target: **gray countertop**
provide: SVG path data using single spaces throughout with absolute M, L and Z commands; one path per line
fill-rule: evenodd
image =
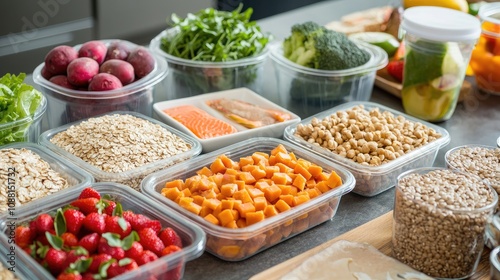
M 229 262 L 221 260 L 208 253 L 204 253 L 201 257 L 187 263 L 185 268 L 184 279 L 247 279 L 256 274 L 302 253 L 392 210 L 394 199 L 394 188 L 370 198 L 364 197 L 354 194 L 348 194 L 342 197 L 338 210 L 333 219 L 311 229 L 240 262 Z M 444 155 L 447 150 L 456 146 L 473 143 L 495 146 L 496 140 L 500 135 L 500 96 L 492 96 L 481 93 L 474 89 L 473 93 L 463 102 L 458 105 L 454 114 L 451 119 L 438 125 L 448 130 L 451 137 L 451 143 L 439 151 L 434 166 L 444 166 Z M 325 1 L 296 10 L 270 17 L 259 21 L 263 30 L 271 32 L 278 41 L 289 35 L 291 25 L 297 23 L 312 20 L 320 24 L 325 24 L 333 20 L 337 20 L 343 15 L 357 10 L 386 5 L 388 1 L 339 0 L 341 1 Z M 399 111 L 403 111 L 401 100 L 380 89 L 375 87 L 370 101 L 376 102 Z M 277 92 L 273 66 L 269 62 L 265 68 L 265 88 L 262 94 L 273 101 L 277 101 Z M 300 112 L 294 112 L 304 118 L 310 116 Z

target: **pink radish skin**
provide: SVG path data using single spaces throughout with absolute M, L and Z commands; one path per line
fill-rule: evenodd
M 151 72 L 154 68 L 155 64 L 155 60 L 149 51 L 149 50 L 141 46 L 134 49 L 130 54 L 127 60 L 134 68 L 136 78 L 139 79 L 145 76 Z
M 106 57 L 107 49 L 107 47 L 103 42 L 99 41 L 88 41 L 81 46 L 78 52 L 78 56 L 81 57 L 86 57 L 91 58 L 98 62 L 99 65 L 103 63 Z
M 106 56 L 106 60 L 116 59 L 123 60 L 127 60 L 128 57 L 131 51 L 132 50 L 130 46 L 124 42 L 118 40 L 110 43 L 108 47 Z
M 113 75 L 117 77 L 121 81 L 122 85 L 126 85 L 131 83 L 135 80 L 134 68 L 131 64 L 126 61 L 121 60 L 117 59 L 112 59 L 104 62 L 100 67 L 100 73 L 108 73 Z
M 45 64 L 46 70 L 53 75 L 66 74 L 68 65 L 75 59 L 78 58 L 78 52 L 73 47 L 62 45 L 54 48 L 48 52 L 45 58 Z
M 50 71 L 49 72 L 45 66 L 43 66 L 40 73 L 42 77 L 43 77 L 47 80 L 49 80 L 53 75 Z
M 96 75 L 95 75 L 90 82 L 89 87 L 88 86 L 89 91 L 106 91 L 111 90 L 118 89 L 122 87 L 122 84 L 119 79 L 115 76 L 111 74 L 107 73 L 100 73 Z
M 81 57 L 83 58 L 78 58 L 72 61 L 68 66 L 67 73 L 68 81 L 73 85 L 79 87 L 83 86 L 87 86 L 92 78 L 99 72 L 99 64 L 93 59 L 86 57 Z
M 63 75 L 57 75 L 52 77 L 48 80 L 51 82 L 62 87 L 70 89 L 77 89 L 76 87 L 70 84 L 67 78 L 67 76 Z

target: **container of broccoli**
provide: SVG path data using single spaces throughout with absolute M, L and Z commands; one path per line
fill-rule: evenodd
M 26 74 L 22 73 L 18 75 L 7 74 L 0 78 L 0 146 L 10 143 L 17 142 L 37 142 L 37 139 L 41 132 L 41 123 L 42 117 L 46 110 L 47 103 L 46 99 L 41 92 L 37 90 L 32 86 L 24 83 Z
M 356 40 L 349 40 L 345 34 L 330 30 L 313 22 L 306 22 L 292 26 L 291 35 L 281 42 L 272 44 L 270 56 L 274 63 L 278 84 L 281 105 L 296 109 L 306 115 L 330 108 L 339 104 L 350 101 L 366 101 L 370 98 L 377 70 L 386 66 L 388 62 L 388 55 L 382 48 Z
M 157 35 L 150 43 L 150 48 L 165 58 L 168 62 L 171 74 L 167 77 L 168 91 L 173 94 L 172 98 L 187 97 L 209 92 L 245 87 L 257 92 L 261 91 L 263 66 L 269 52 L 267 46 L 271 36 L 262 32 L 260 28 L 255 21 L 249 21 L 253 11 L 251 7 L 242 12 L 242 4 L 233 12 L 221 11 L 211 8 L 204 9 L 194 14 L 188 14 L 186 18 L 182 19 L 173 14 L 171 19 L 173 26 Z

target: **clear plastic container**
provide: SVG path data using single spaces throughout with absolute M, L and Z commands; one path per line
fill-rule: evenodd
M 154 86 L 164 79 L 168 73 L 168 67 L 166 61 L 157 55 L 153 54 L 155 58 L 155 68 L 146 76 L 130 84 L 124 86 L 118 89 L 107 91 L 83 91 L 68 89 L 55 84 L 44 78 L 41 74 L 44 63 L 36 67 L 33 73 L 34 82 L 39 85 L 43 93 L 47 96 L 48 102 L 47 118 L 49 128 L 55 128 L 71 122 L 113 111 L 133 111 L 138 112 L 147 116 L 152 116 L 152 105 L 154 101 L 155 93 Z M 133 48 L 139 46 L 128 41 L 120 40 Z M 99 40 L 108 44 L 119 39 L 110 39 L 108 40 Z M 78 50 L 81 44 L 74 47 Z
M 190 150 L 170 157 L 122 172 L 117 173 L 107 172 L 94 166 L 80 158 L 68 152 L 62 148 L 50 142 L 50 139 L 55 135 L 65 130 L 74 125 L 77 125 L 84 121 L 88 120 L 88 118 L 56 128 L 45 131 L 39 138 L 39 143 L 76 165 L 80 168 L 90 173 L 94 177 L 97 182 L 114 182 L 124 184 L 138 190 L 142 179 L 147 175 L 157 170 L 165 168 L 200 154 L 202 149 L 199 141 L 159 121 L 136 112 L 125 112 L 115 111 L 100 116 L 117 114 L 122 115 L 129 115 L 137 117 L 159 125 L 174 134 L 178 136 L 191 146 Z
M 381 48 L 370 44 L 355 40 L 360 48 L 366 51 L 370 54 L 370 58 L 368 62 L 361 66 L 349 69 L 332 71 L 313 69 L 299 65 L 289 60 L 283 56 L 282 42 L 272 44 L 270 57 L 273 61 L 278 86 L 279 100 L 281 106 L 288 108 L 295 112 L 304 112 L 305 115 L 309 115 L 349 101 L 367 101 L 370 99 L 376 75 L 376 71 L 386 66 L 388 62 L 388 57 L 386 52 Z
M 372 197 L 393 187 L 396 183 L 396 179 L 399 174 L 410 169 L 427 166 L 432 166 L 439 150 L 450 142 L 450 136 L 447 130 L 433 124 L 425 122 L 379 104 L 371 102 L 349 102 L 344 104 L 322 112 L 303 120 L 297 125 L 293 125 L 286 128 L 284 134 L 285 139 L 340 165 L 350 171 L 356 179 L 356 186 L 352 192 L 363 196 Z M 401 116 L 414 123 L 421 123 L 428 127 L 433 129 L 442 135 L 442 137 L 410 152 L 387 163 L 376 166 L 363 165 L 352 160 L 341 156 L 329 150 L 318 145 L 312 144 L 299 137 L 294 135 L 296 131 L 299 124 L 305 125 L 309 124 L 314 117 L 320 120 L 337 112 L 344 111 L 362 104 L 367 111 L 377 107 L 382 112 L 386 111 L 391 113 L 396 117 Z
M 440 168 L 425 167 L 407 171 L 398 176 L 398 182 L 396 187 L 393 219 L 392 242 L 392 255 L 400 261 L 432 277 L 443 279 L 467 279 L 473 275 L 479 262 L 485 241 L 485 231 L 498 201 L 498 196 L 494 189 L 477 176 L 455 170 Z M 447 190 L 437 184 L 438 179 L 443 184 L 455 186 L 460 186 L 462 190 Z M 464 200 L 473 200 L 481 206 L 450 206 L 450 203 L 460 201 L 460 205 L 475 205 Z M 407 181 L 408 177 L 413 175 L 428 176 L 414 181 Z M 436 172 L 443 172 L 447 175 L 439 176 Z M 474 192 L 474 196 L 470 196 L 469 192 Z
M 47 100 L 43 94 L 42 99 L 39 106 L 35 112 L 34 117 L 26 117 L 12 122 L 0 124 L 0 146 L 6 144 L 16 142 L 31 142 L 36 143 L 41 132 L 42 122 L 43 115 L 45 114 L 47 107 Z
M 489 256 L 490 264 L 490 280 L 500 280 L 500 247 L 495 247 L 490 253 L 490 258 Z
M 176 213 L 171 211 L 140 193 L 120 184 L 105 182 L 103 183 L 96 183 L 91 186 L 102 195 L 107 195 L 121 203 L 123 210 L 131 210 L 136 213 L 140 213 L 150 218 L 159 220 L 163 227 L 172 227 L 181 237 L 183 248 L 179 253 L 167 255 L 147 264 L 143 265 L 132 271 L 121 275 L 115 279 L 164 279 L 154 277 L 168 277 L 170 271 L 179 270 L 179 280 L 183 275 L 186 262 L 201 256 L 203 252 L 206 240 L 204 232 L 197 226 Z M 54 213 L 59 208 L 70 203 L 78 197 L 82 189 L 73 188 L 63 197 L 48 197 L 41 199 L 39 204 L 25 207 L 16 213 L 15 220 L 16 226 L 26 223 L 42 213 Z M 15 246 L 15 252 L 16 274 L 25 279 L 54 279 L 49 272 L 34 260 L 23 250 Z M 3 213 L 0 217 L 0 244 L 2 248 L 2 253 L 10 248 L 8 230 L 9 223 L 13 220 Z M 6 267 L 10 266 L 2 256 L 1 260 Z
M 26 149 L 36 154 L 44 161 L 48 163 L 51 169 L 60 174 L 60 176 L 67 180 L 68 184 L 68 188 L 50 194 L 49 197 L 64 197 L 72 188 L 80 189 L 94 182 L 94 178 L 87 172 L 83 170 L 74 164 L 68 161 L 46 148 L 37 144 L 25 142 L 26 143 L 14 143 L 2 146 L 0 146 L 0 150 L 7 149 Z M 37 207 L 43 204 L 42 199 L 40 198 L 27 203 L 22 206 L 29 205 L 33 205 L 30 207 Z M 7 174 L 7 170 L 3 170 L 1 171 Z M 13 207 L 17 210 L 22 208 Z M 23 179 L 20 176 L 19 179 Z
M 424 120 L 433 122 L 446 121 L 452 116 L 456 106 L 472 50 L 480 34 L 480 24 L 478 19 L 464 12 L 440 7 L 420 6 L 408 8 L 404 12 L 401 27 L 404 34 L 405 54 L 405 60 L 403 74 L 402 102 L 406 113 Z
M 252 138 L 247 140 L 198 157 L 175 166 L 152 174 L 145 178 L 141 185 L 142 191 L 148 196 L 162 203 L 165 208 L 173 209 L 200 226 L 207 234 L 206 251 L 226 261 L 241 261 L 313 227 L 333 218 L 335 214 L 342 196 L 351 191 L 355 184 L 355 180 L 351 173 L 333 163 L 318 157 L 297 146 L 275 138 Z M 243 157 L 251 155 L 255 152 L 263 152 L 268 153 L 279 144 L 284 145 L 288 152 L 293 152 L 297 158 L 302 158 L 323 167 L 324 172 L 335 171 L 342 179 L 342 185 L 291 209 L 247 227 L 232 229 L 213 224 L 201 217 L 184 209 L 175 202 L 170 200 L 160 193 L 166 182 L 178 179 L 185 179 L 194 175 L 197 170 L 209 165 L 220 155 L 224 154 L 235 161 Z M 225 250 L 231 248 L 238 248 L 236 254 L 226 254 Z
M 481 35 L 472 53 L 470 63 L 471 68 L 473 71 L 478 88 L 487 93 L 496 95 L 500 95 L 500 77 L 497 70 L 500 65 L 500 3 L 483 3 L 480 8 L 478 15 L 482 23 L 481 25 L 482 29 Z
M 173 28 L 163 31 L 150 41 L 150 49 L 155 53 L 162 57 L 168 62 L 170 74 L 166 80 L 165 85 L 167 89 L 167 99 L 173 99 L 194 96 L 200 94 L 245 87 L 257 92 L 261 92 L 262 88 L 264 63 L 268 55 L 268 50 L 267 48 L 261 53 L 255 56 L 238 60 L 223 62 L 215 62 L 195 61 L 176 57 L 166 53 L 161 48 L 161 39 L 176 34 L 177 30 Z

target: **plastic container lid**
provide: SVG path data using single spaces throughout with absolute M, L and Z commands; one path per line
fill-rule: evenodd
M 485 20 L 493 23 L 500 24 L 500 3 L 484 3 L 486 4 L 482 4 L 479 10 L 478 15 L 481 20 Z
M 446 8 L 425 6 L 407 8 L 403 14 L 403 19 L 400 27 L 405 31 L 423 39 L 432 40 L 442 42 L 451 42 L 474 41 L 478 39 L 481 33 L 481 25 L 479 19 L 473 16 L 463 12 Z

